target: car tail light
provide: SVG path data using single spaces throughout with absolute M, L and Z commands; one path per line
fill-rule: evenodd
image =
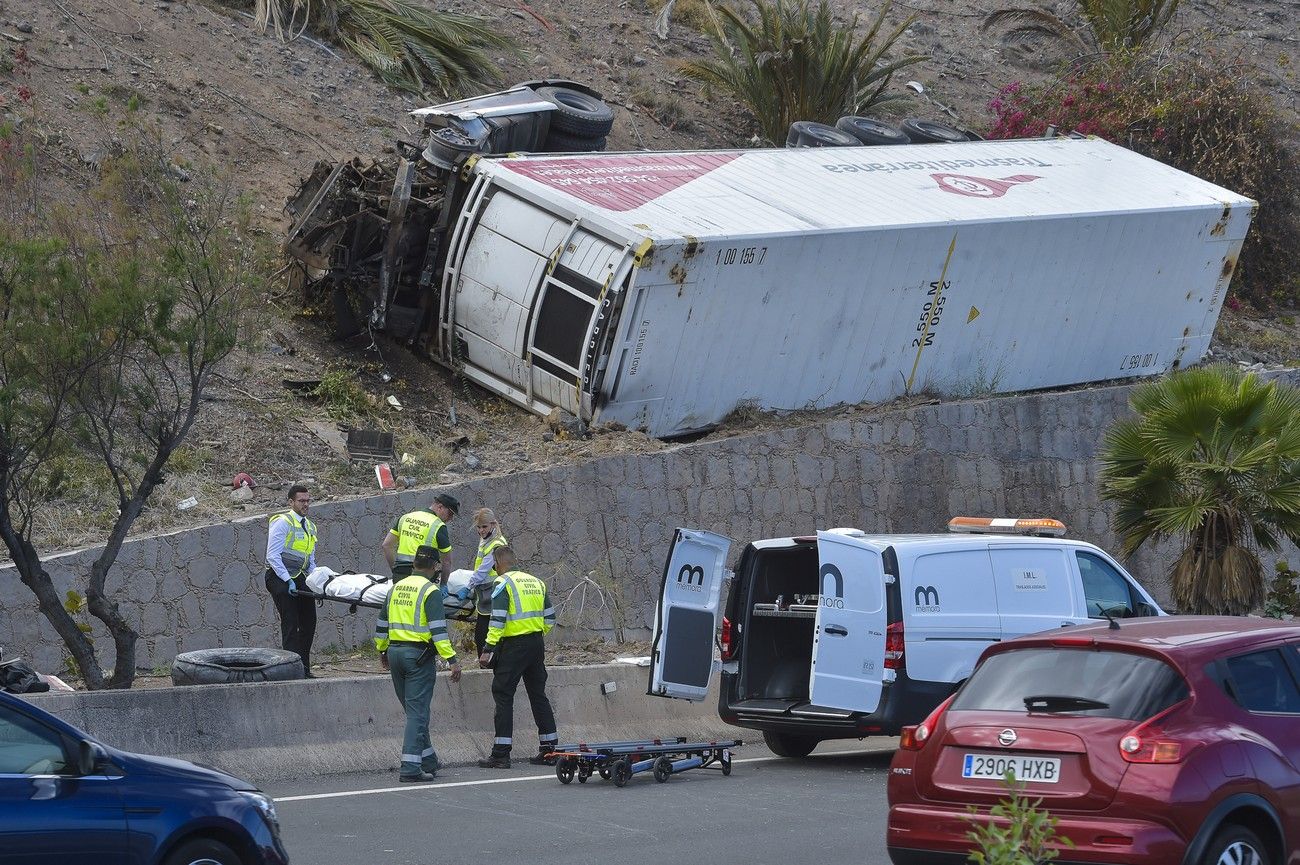
M 884 662 L 884 667 L 888 669 L 899 670 L 904 668 L 905 658 L 904 626 L 902 620 L 888 625 L 886 631 Z
M 1177 738 L 1166 733 L 1161 723 L 1177 710 L 1186 705 L 1188 701 L 1181 701 L 1139 725 L 1122 737 L 1119 742 L 1119 750 L 1124 760 L 1131 763 L 1147 763 L 1164 764 L 1180 762 L 1185 755 L 1183 744 Z
M 726 661 L 733 660 L 735 648 L 732 622 L 728 617 L 724 616 L 722 620 L 722 625 L 720 635 L 720 644 L 721 660 Z
M 932 736 L 939 718 L 952 702 L 956 695 L 954 693 L 945 700 L 919 725 L 903 727 L 900 736 L 900 748 L 904 750 L 915 751 L 921 750 Z

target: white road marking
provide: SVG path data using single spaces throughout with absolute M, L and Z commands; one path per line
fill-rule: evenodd
M 284 803 L 342 798 L 397 792 L 414 792 L 433 789 L 439 790 L 458 787 L 464 787 L 543 780 L 556 780 L 555 772 L 542 775 L 533 775 L 518 777 L 497 778 L 469 781 L 417 784 L 404 784 L 398 786 L 358 790 L 279 797 L 273 799 L 277 805 Z M 777 761 L 786 759 L 778 756 L 766 756 L 740 759 L 733 759 L 733 765 L 759 763 Z M 834 756 L 850 756 L 860 754 L 879 753 L 871 750 L 860 751 L 835 751 Z

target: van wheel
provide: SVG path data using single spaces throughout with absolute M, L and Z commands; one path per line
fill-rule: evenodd
M 170 854 L 163 865 L 241 865 L 241 860 L 231 848 L 217 841 L 209 839 L 195 839 L 182 845 Z
M 1201 861 L 1202 865 L 1269 865 L 1270 861 L 1267 849 L 1255 833 L 1242 826 L 1230 825 L 1218 831 L 1209 845 Z
M 805 758 L 814 750 L 820 740 L 814 737 L 786 734 L 769 731 L 763 731 L 764 740 L 768 748 L 776 755 L 789 758 Z

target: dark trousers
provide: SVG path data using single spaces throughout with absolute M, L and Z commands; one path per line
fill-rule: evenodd
M 477 653 L 481 655 L 487 647 L 486 640 L 491 618 L 491 614 L 478 613 L 475 625 L 474 634 L 474 640 Z
M 529 698 L 533 715 L 541 741 L 553 744 L 555 740 L 556 724 L 552 707 L 545 693 L 547 673 L 544 663 L 544 641 L 541 632 L 501 639 L 497 646 L 492 691 L 495 704 L 494 728 L 496 733 L 492 752 L 498 755 L 509 754 L 512 743 L 514 698 L 521 677 Z
M 265 576 L 265 583 L 276 607 L 281 626 L 282 648 L 300 655 L 305 673 L 310 671 L 310 653 L 316 627 L 317 615 L 315 601 L 307 597 L 289 595 L 287 584 L 269 567 Z M 298 589 L 307 590 L 305 580 L 300 578 L 294 582 Z

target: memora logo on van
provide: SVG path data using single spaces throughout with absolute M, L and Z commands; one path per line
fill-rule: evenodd
M 699 565 L 683 564 L 678 573 L 676 580 L 678 585 L 689 591 L 696 592 L 702 592 L 704 583 L 704 569 Z
M 914 591 L 915 612 L 932 613 L 937 613 L 941 611 L 940 604 L 940 596 L 937 588 L 930 586 L 918 586 Z
M 844 578 L 842 573 L 836 565 L 828 563 L 821 566 L 819 574 L 820 584 L 820 601 L 823 607 L 838 609 L 844 609 Z

